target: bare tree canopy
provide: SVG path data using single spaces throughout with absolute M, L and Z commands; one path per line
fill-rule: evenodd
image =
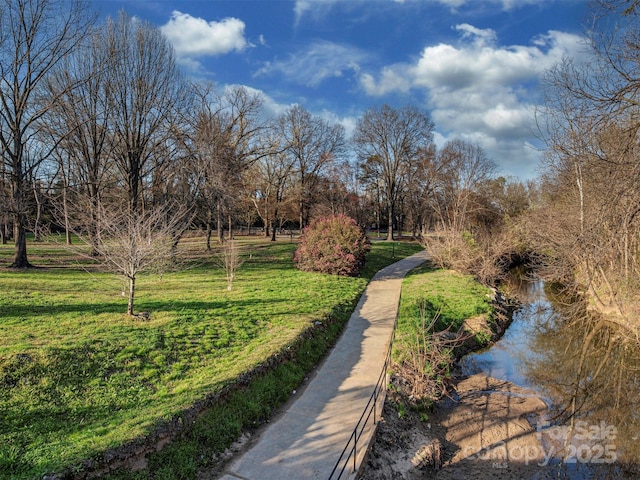
M 343 125 L 332 125 L 322 118 L 315 116 L 297 104 L 279 118 L 279 130 L 283 143 L 283 147 L 294 163 L 297 181 L 300 229 L 309 223 L 310 211 L 319 177 L 324 174 L 328 166 L 345 153 L 346 143 Z
M 63 221 L 68 243 L 70 243 L 71 220 L 72 214 L 70 210 L 73 205 L 86 223 L 85 228 L 90 237 L 95 238 L 99 202 L 106 184 L 113 182 L 112 176 L 111 145 L 109 131 L 111 120 L 111 111 L 107 97 L 108 85 L 107 65 L 110 59 L 109 53 L 105 46 L 104 31 L 98 28 L 64 63 L 64 68 L 53 77 L 49 83 L 48 88 L 56 99 L 51 110 L 45 118 L 44 127 L 49 135 L 47 139 L 57 144 L 54 155 L 58 163 L 58 174 L 62 182 Z M 75 194 L 75 202 L 68 201 L 71 194 Z M 60 140 L 60 132 L 66 132 Z M 75 84 L 78 88 L 68 88 Z M 78 199 L 86 197 L 86 202 Z
M 249 194 L 251 201 L 264 225 L 265 236 L 271 236 L 271 241 L 276 241 L 278 222 L 282 221 L 281 215 L 287 203 L 292 203 L 292 198 L 287 202 L 286 194 L 291 185 L 292 173 L 295 167 L 295 159 L 288 155 L 281 146 L 281 140 L 273 129 L 272 134 L 265 137 L 265 143 L 271 147 L 271 154 L 263 157 L 253 164 L 245 178 L 245 189 Z
M 122 11 L 116 20 L 109 20 L 106 27 L 105 46 L 111 56 L 107 66 L 108 78 L 107 92 L 109 105 L 112 109 L 111 126 L 114 159 L 121 174 L 126 189 L 130 212 L 134 215 L 141 207 L 143 188 L 155 168 L 167 159 L 158 154 L 164 151 L 172 136 L 172 124 L 179 109 L 185 108 L 188 93 L 188 89 L 177 66 L 173 48 L 158 29 L 145 22 L 133 19 Z
M 183 138 L 190 159 L 189 166 L 193 181 L 197 189 L 207 228 L 207 249 L 211 249 L 210 242 L 214 218 L 217 225 L 219 242 L 223 240 L 223 215 L 225 208 L 230 219 L 233 208 L 241 196 L 243 181 L 243 174 L 270 149 L 264 140 L 267 124 L 262 118 L 262 98 L 243 87 L 229 87 L 220 92 L 210 83 L 194 85 L 196 104 L 193 115 L 188 121 L 189 127 Z
M 85 4 L 79 1 L 45 0 L 4 0 L 0 5 L 0 142 L 3 163 L 10 180 L 11 188 L 10 210 L 13 216 L 15 236 L 15 254 L 12 266 L 18 268 L 29 267 L 26 243 L 28 181 L 34 170 L 52 151 L 53 146 L 38 141 L 39 120 L 49 111 L 55 99 L 45 93 L 44 87 L 53 73 L 60 67 L 62 62 L 83 40 L 91 31 L 92 18 L 87 16 Z
M 461 140 L 448 141 L 438 153 L 438 162 L 440 166 L 440 172 L 438 184 L 437 211 L 442 227 L 449 229 L 457 233 L 461 232 L 468 227 L 468 218 L 474 210 L 482 207 L 472 201 L 479 190 L 491 177 L 495 170 L 495 164 L 488 159 L 484 151 L 479 145 Z
M 380 174 L 387 205 L 388 217 L 388 225 L 387 240 L 393 240 L 393 223 L 398 196 L 403 189 L 408 175 L 412 168 L 412 164 L 418 160 L 420 152 L 429 149 L 433 141 L 433 133 L 434 125 L 428 113 L 412 106 L 397 109 L 387 105 L 368 109 L 362 118 L 358 121 L 353 139 L 356 152 L 361 162 L 373 162 L 377 164 Z
M 174 258 L 174 248 L 176 241 L 191 222 L 187 209 L 183 206 L 168 203 L 139 213 L 133 218 L 127 207 L 120 209 L 99 205 L 100 212 L 97 216 L 98 221 L 96 238 L 88 238 L 80 234 L 80 238 L 97 250 L 108 270 L 123 277 L 129 286 L 123 293 L 128 299 L 127 314 L 133 316 L 134 310 L 136 281 L 138 274 L 152 270 L 161 271 L 168 268 Z
M 566 60 L 548 72 L 545 81 L 546 104 L 541 116 L 547 149 L 543 187 L 545 202 L 532 221 L 530 233 L 540 251 L 552 252 L 549 273 L 577 290 L 586 291 L 594 308 L 637 334 L 637 326 L 632 325 L 640 310 L 637 300 L 638 259 L 640 224 L 640 198 L 637 186 L 640 179 L 638 140 L 640 129 L 640 21 L 635 1 L 602 0 L 596 4 L 594 23 L 589 32 L 591 55 L 588 63 L 575 60 Z

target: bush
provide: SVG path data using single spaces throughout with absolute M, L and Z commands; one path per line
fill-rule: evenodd
M 448 229 L 434 231 L 432 235 L 424 238 L 422 244 L 434 263 L 444 269 L 452 269 L 475 276 L 480 282 L 490 285 L 494 285 L 506 275 L 512 258 L 521 255 L 523 251 L 523 247 L 516 234 L 507 230 L 501 231 L 491 234 L 485 234 L 477 233 L 473 236 L 469 231 L 459 232 Z
M 304 271 L 310 271 L 347 276 L 356 276 L 364 264 L 366 255 L 370 249 L 370 243 L 363 231 L 352 218 L 344 215 L 336 215 L 327 217 L 315 219 L 309 226 L 304 229 L 299 245 L 295 253 L 294 261 L 297 268 Z

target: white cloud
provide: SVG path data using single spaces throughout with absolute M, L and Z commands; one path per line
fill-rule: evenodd
M 342 1 L 342 5 L 346 5 L 356 3 L 356 0 L 352 0 L 349 2 L 345 2 L 341 0 L 296 0 L 294 6 L 295 21 L 297 25 L 304 16 L 309 15 L 317 19 L 322 17 L 330 11 L 334 5 Z M 366 0 L 360 0 L 361 2 Z
M 563 55 L 574 51 L 581 38 L 571 35 L 572 43 L 563 45 L 558 42 L 558 36 L 552 32 L 547 36 L 536 39 L 537 45 L 501 47 L 486 44 L 489 35 L 469 34 L 470 30 L 465 28 L 463 38 L 470 42 L 460 47 L 443 44 L 425 48 L 416 64 L 407 66 L 406 71 L 413 79 L 415 85 L 444 90 L 451 92 L 467 88 L 480 89 L 497 85 L 508 86 L 523 81 L 537 79 L 543 72 L 562 59 Z M 561 39 L 567 43 L 568 38 Z
M 487 0 L 492 4 L 499 5 L 502 10 L 508 11 L 518 7 L 532 4 L 536 4 L 540 2 L 540 0 Z M 454 12 L 459 10 L 461 6 L 470 5 L 477 5 L 478 0 L 426 0 L 426 1 L 440 4 L 449 8 Z M 425 1 L 423 0 L 415 0 L 418 1 Z
M 244 35 L 245 23 L 236 18 L 226 18 L 218 22 L 212 21 L 208 22 L 201 18 L 197 18 L 177 10 L 172 12 L 171 19 L 160 29 L 173 45 L 179 57 L 191 59 L 204 56 L 215 56 L 245 49 L 248 45 Z
M 290 103 L 286 104 L 280 103 L 271 97 L 262 90 L 246 85 L 232 84 L 228 84 L 223 87 L 226 91 L 234 88 L 241 87 L 245 89 L 250 95 L 254 95 L 258 97 L 262 100 L 262 107 L 265 118 L 274 118 L 279 116 L 285 112 L 295 104 Z
M 479 0 L 377 0 L 375 6 L 379 11 L 381 6 L 396 4 L 400 9 L 406 5 L 410 6 L 415 4 L 424 3 L 438 4 L 448 8 L 454 14 L 459 12 L 461 8 L 465 6 L 469 8 L 480 9 L 499 9 L 505 11 L 515 10 L 516 8 L 539 4 L 541 0 L 483 0 L 482 2 Z M 336 6 L 342 9 L 347 9 L 360 8 L 363 4 L 370 8 L 371 4 L 371 0 L 295 0 L 293 10 L 295 17 L 295 24 L 299 25 L 301 20 L 305 17 L 310 17 L 315 21 L 320 21 Z
M 294 12 L 297 25 L 304 16 L 310 16 L 319 19 L 328 13 L 334 6 L 339 5 L 343 8 L 351 8 L 355 6 L 370 3 L 371 0 L 296 0 L 294 4 Z M 387 3 L 394 3 L 400 5 L 418 3 L 434 3 L 447 7 L 453 12 L 458 12 L 460 8 L 466 5 L 470 7 L 477 7 L 480 2 L 479 0 L 386 0 Z M 501 10 L 508 11 L 524 6 L 534 4 L 538 4 L 541 0 L 484 0 L 491 7 L 497 5 Z
M 399 70 L 392 67 L 387 67 L 382 69 L 379 80 L 377 82 L 371 74 L 365 73 L 361 75 L 359 80 L 361 85 L 368 94 L 375 96 L 382 96 L 388 93 L 395 92 L 400 92 L 405 93 L 409 91 L 413 85 L 412 84 L 411 79 L 406 76 L 402 75 L 402 69 Z
M 467 0 L 435 0 L 434 3 L 438 3 L 442 5 L 450 7 L 453 10 L 455 10 L 467 3 Z
M 489 29 L 479 29 L 469 24 L 464 23 L 455 26 L 455 29 L 462 32 L 462 38 L 471 38 L 476 47 L 482 47 L 492 45 L 496 42 L 497 38 L 495 30 Z
M 445 145 L 448 140 L 444 135 L 437 131 L 433 131 L 434 135 L 433 137 L 434 143 L 438 149 L 440 149 Z
M 204 68 L 201 62 L 192 58 L 186 57 L 178 57 L 177 62 L 184 67 L 186 70 L 197 73 L 204 73 Z
M 262 103 L 262 117 L 265 121 L 276 118 L 285 113 L 298 103 L 280 103 L 262 90 L 247 85 L 235 84 L 227 84 L 221 87 L 225 91 L 229 91 L 241 87 L 247 91 L 250 95 L 254 95 L 261 99 Z M 331 124 L 338 124 L 343 126 L 345 130 L 345 135 L 349 138 L 355 130 L 358 118 L 354 116 L 340 116 L 334 112 L 323 108 L 317 115 Z
M 324 79 L 335 77 L 341 77 L 348 71 L 359 72 L 361 62 L 368 56 L 363 52 L 355 48 L 326 41 L 318 41 L 307 48 L 289 56 L 287 60 L 278 60 L 268 63 L 255 74 L 258 75 L 267 75 L 276 72 L 282 73 L 288 79 L 301 84 L 313 87 L 318 86 Z
M 318 115 L 322 118 L 331 124 L 338 124 L 343 126 L 345 130 L 345 134 L 348 139 L 353 135 L 357 124 L 358 118 L 353 116 L 346 116 L 342 117 L 332 112 L 325 109 Z
M 426 92 L 433 119 L 440 134 L 440 141 L 451 135 L 479 142 L 494 158 L 510 159 L 521 167 L 539 154 L 523 145 L 532 138 L 531 127 L 532 113 L 539 98 L 535 89 L 543 73 L 566 56 L 580 56 L 584 53 L 582 37 L 562 32 L 552 31 L 537 37 L 528 45 L 499 46 L 495 30 L 480 29 L 468 24 L 454 26 L 461 36 L 458 45 L 442 44 L 425 47 L 414 63 L 401 63 L 383 67 L 376 75 L 364 72 L 359 77 L 361 88 L 370 96 L 381 96 L 392 93 L 419 90 Z

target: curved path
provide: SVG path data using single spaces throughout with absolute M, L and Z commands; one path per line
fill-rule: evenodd
M 366 406 L 382 370 L 397 315 L 402 281 L 407 272 L 425 262 L 427 258 L 426 252 L 421 252 L 380 270 L 369 283 L 338 342 L 301 395 L 276 422 L 270 425 L 260 436 L 256 444 L 228 466 L 222 480 L 295 480 L 312 479 L 327 480 L 360 417 Z M 364 441 L 368 443 L 373 433 L 371 429 Z

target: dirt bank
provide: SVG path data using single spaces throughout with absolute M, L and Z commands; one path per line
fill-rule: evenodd
M 397 479 L 422 479 L 428 473 L 429 477 L 441 480 L 543 478 L 545 471 L 539 464 L 544 462 L 543 451 L 538 440 L 535 428 L 529 420 L 546 411 L 545 403 L 532 392 L 505 381 L 495 379 L 482 374 L 477 374 L 459 381 L 455 387 L 453 398 L 440 402 L 429 418 L 421 418 L 414 412 L 405 413 L 401 419 L 394 405 L 393 393 L 385 406 L 384 419 L 381 423 L 366 466 L 360 478 L 370 480 Z

